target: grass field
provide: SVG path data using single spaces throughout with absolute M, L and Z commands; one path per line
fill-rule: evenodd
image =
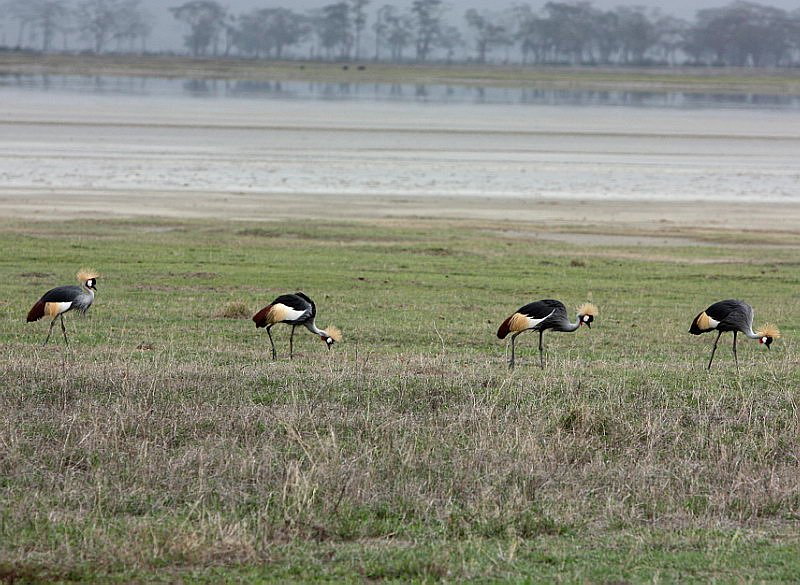
M 5 221 L 0 232 L 0 342 L 0 581 L 199 582 L 301 580 L 369 581 L 520 580 L 551 582 L 774 582 L 795 580 L 800 571 L 800 495 L 797 322 L 800 308 L 797 234 L 681 230 L 699 243 L 672 247 L 579 246 L 533 238 L 527 224 L 411 220 L 281 223 L 103 220 L 42 223 Z M 545 336 L 546 370 L 538 369 L 535 334 L 519 337 L 517 370 L 507 371 L 505 345 L 494 336 L 500 321 L 528 300 L 560 297 L 570 308 L 589 298 L 601 308 L 593 329 Z M 754 305 L 757 324 L 773 320 L 785 333 L 769 352 L 748 339 L 740 344 L 741 375 L 736 375 L 727 335 L 709 374 L 705 369 L 713 338 L 687 335 L 692 317 L 713 301 L 733 296 Z M 275 328 L 279 361 L 269 360 L 267 336 L 248 317 L 281 292 L 303 290 L 318 302 L 318 325 L 336 324 L 346 339 L 329 353 L 319 339 L 298 330 L 294 361 L 288 361 L 288 327 Z M 70 283 L 81 264 L 101 271 L 97 301 L 86 318 L 68 314 L 69 350 L 59 337 L 42 349 L 46 323 L 24 324 L 28 307 L 49 287 Z
M 8 52 L 0 54 L 0 75 L 110 75 L 200 79 L 295 80 L 346 83 L 382 83 L 437 84 L 543 88 L 568 90 L 625 91 L 670 91 L 723 93 L 800 94 L 800 76 L 796 70 L 786 69 L 716 68 L 659 68 L 575 67 L 461 64 L 398 64 L 363 62 L 360 68 L 355 63 L 283 61 L 270 61 L 240 58 L 194 58 L 178 56 L 94 55 L 46 54 Z

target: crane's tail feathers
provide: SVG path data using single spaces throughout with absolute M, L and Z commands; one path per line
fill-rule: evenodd
M 577 313 L 582 316 L 587 315 L 592 316 L 596 316 L 599 314 L 599 310 L 597 306 L 591 303 L 587 302 L 580 305 L 577 309 Z
M 520 313 L 514 313 L 503 322 L 497 332 L 497 336 L 499 339 L 503 339 L 511 332 L 516 332 L 525 330 L 529 324 L 529 319 Z
M 780 330 L 773 324 L 765 324 L 756 332 L 758 336 L 763 337 L 770 337 L 774 340 L 780 339 L 781 335 Z
M 689 333 L 695 335 L 699 335 L 706 332 L 710 331 L 715 328 L 711 326 L 710 319 L 704 311 L 697 315 L 693 321 L 690 328 Z
M 342 339 L 342 334 L 341 330 L 334 326 L 328 326 L 325 331 L 327 332 L 328 336 L 332 338 L 336 342 L 340 342 Z
M 27 322 L 32 322 L 36 321 L 40 319 L 44 316 L 45 312 L 45 307 L 46 303 L 42 300 L 38 300 L 30 310 L 27 316 Z
M 77 280 L 82 283 L 83 283 L 90 279 L 96 279 L 100 276 L 98 272 L 92 269 L 88 268 L 81 268 L 76 275 Z
M 273 306 L 270 304 L 262 309 L 252 317 L 253 322 L 254 321 L 257 328 L 261 328 L 265 327 L 269 324 L 267 316 Z

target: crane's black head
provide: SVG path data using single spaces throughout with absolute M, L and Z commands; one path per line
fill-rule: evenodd
M 586 327 L 591 329 L 591 324 L 594 320 L 594 317 L 599 313 L 598 308 L 594 304 L 590 303 L 585 303 L 577 308 L 579 324 L 588 326 Z
M 767 324 L 760 328 L 757 332 L 759 336 L 759 344 L 763 344 L 769 349 L 774 340 L 779 339 L 781 335 L 779 329 L 775 326 L 771 324 Z
M 335 342 L 341 341 L 342 337 L 341 331 L 337 327 L 330 326 L 320 334 L 320 338 L 325 342 L 328 349 L 330 350 L 332 346 Z
M 96 282 L 99 275 L 96 271 L 89 269 L 84 268 L 80 270 L 77 274 L 77 280 L 87 288 L 96 291 Z

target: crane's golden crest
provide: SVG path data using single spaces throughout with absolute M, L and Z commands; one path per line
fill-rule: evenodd
M 523 331 L 529 328 L 530 323 L 530 319 L 526 316 L 520 313 L 516 313 L 509 319 L 509 331 L 514 332 Z
M 756 332 L 758 336 L 764 337 L 762 336 L 770 337 L 774 340 L 778 339 L 782 336 L 777 326 L 773 324 L 765 324 Z
M 79 282 L 84 283 L 91 279 L 97 279 L 100 275 L 95 270 L 88 268 L 81 268 L 76 275 L 76 277 Z
M 334 326 L 330 326 L 325 330 L 330 338 L 339 343 L 342 339 L 342 334 L 341 330 Z
M 588 303 L 584 303 L 577 308 L 577 313 L 580 315 L 585 315 L 596 316 L 599 314 L 599 310 L 595 304 L 586 302 Z

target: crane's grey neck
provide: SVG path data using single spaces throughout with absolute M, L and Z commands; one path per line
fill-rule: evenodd
M 744 333 L 748 338 L 753 339 L 760 339 L 762 336 L 758 334 L 752 330 L 752 325 L 748 325 L 747 330 L 743 330 L 742 333 Z
M 323 335 L 327 336 L 328 335 L 325 331 L 318 328 L 315 323 L 313 319 L 305 323 L 306 328 L 313 333 L 317 335 Z
M 578 316 L 575 323 L 571 323 L 568 319 L 564 318 L 558 330 L 562 332 L 572 332 L 576 330 L 580 327 L 581 322 L 580 321 L 580 317 Z

